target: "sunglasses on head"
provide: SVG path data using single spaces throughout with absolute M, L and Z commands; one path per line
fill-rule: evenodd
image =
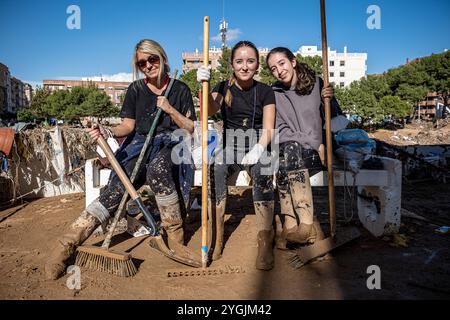
M 159 62 L 160 60 L 158 56 L 156 55 L 151 55 L 145 60 L 140 60 L 136 62 L 136 65 L 140 68 L 144 68 L 147 64 L 148 61 L 150 64 L 154 64 Z

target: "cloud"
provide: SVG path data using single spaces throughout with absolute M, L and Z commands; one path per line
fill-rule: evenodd
M 227 32 L 227 41 L 233 41 L 238 39 L 242 33 L 239 28 L 235 28 L 237 29 L 229 29 Z M 221 42 L 221 37 L 220 33 L 210 39 L 213 41 L 216 42 Z
M 80 79 L 85 80 L 99 81 L 101 80 L 105 81 L 124 82 L 131 82 L 133 81 L 133 77 L 132 73 L 126 73 L 123 72 L 111 75 L 110 75 L 92 76 L 87 77 L 83 77 Z
M 22 82 L 27 83 L 31 85 L 33 89 L 36 89 L 37 86 L 42 87 L 43 85 L 42 86 L 42 81 L 34 81 L 22 80 Z

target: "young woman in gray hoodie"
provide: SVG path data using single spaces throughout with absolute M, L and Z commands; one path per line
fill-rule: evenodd
M 277 238 L 277 248 L 286 249 L 286 242 L 303 244 L 310 243 L 323 237 L 323 233 L 317 220 L 314 216 L 312 193 L 309 176 L 323 169 L 325 157 L 325 148 L 323 142 L 324 111 L 322 105 L 322 98 L 328 97 L 332 99 L 332 117 L 342 112 L 333 94 L 332 87 L 323 88 L 323 80 L 315 75 L 314 71 L 304 63 L 299 63 L 292 52 L 288 48 L 279 47 L 271 50 L 266 59 L 267 64 L 272 74 L 279 81 L 272 86 L 276 100 L 276 128 L 279 134 L 280 152 L 279 170 L 277 176 L 277 184 L 279 191 L 281 211 L 281 222 L 283 226 L 283 232 Z

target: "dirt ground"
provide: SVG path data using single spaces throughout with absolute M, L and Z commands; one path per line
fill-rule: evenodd
M 431 122 L 424 122 L 407 124 L 403 129 L 380 129 L 368 135 L 371 137 L 383 141 L 389 144 L 400 146 L 413 145 L 450 145 L 450 119 L 445 119 L 439 121 L 438 125 Z
M 210 267 L 240 266 L 245 272 L 217 276 L 167 277 L 168 269 L 189 269 L 150 250 L 147 237 L 133 238 L 126 233 L 113 238 L 119 250 L 130 250 L 140 270 L 133 278 L 123 278 L 108 274 L 83 270 L 81 274 L 81 290 L 72 290 L 67 287 L 68 274 L 55 281 L 45 280 L 43 266 L 50 247 L 84 208 L 84 194 L 39 199 L 25 205 L 0 211 L 0 299 L 157 299 L 200 300 L 217 299 L 221 300 L 242 299 L 450 299 L 450 237 L 433 231 L 439 226 L 450 225 L 450 184 L 437 184 L 432 182 L 413 185 L 403 185 L 402 207 L 426 218 L 432 222 L 402 217 L 401 238 L 375 238 L 362 228 L 354 211 L 353 224 L 358 226 L 363 236 L 334 251 L 331 259 L 314 263 L 296 270 L 288 264 L 287 251 L 275 250 L 275 268 L 269 272 L 259 271 L 254 268 L 256 253 L 256 243 L 255 216 L 250 192 L 229 196 L 225 236 L 226 243 L 222 259 L 213 263 Z M 315 212 L 326 228 L 326 214 L 327 188 L 314 188 Z M 190 247 L 200 250 L 201 238 L 200 222 L 196 219 L 187 225 L 186 239 Z M 372 265 L 380 266 L 381 273 L 381 290 L 368 290 L 366 283 L 368 277 L 367 268 Z M 344 211 L 343 188 L 336 188 L 338 226 L 342 220 Z M 89 238 L 88 243 L 100 243 L 104 236 Z M 346 204 L 347 214 L 351 212 L 347 198 Z

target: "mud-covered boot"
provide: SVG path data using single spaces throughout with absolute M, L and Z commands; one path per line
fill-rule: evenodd
M 163 197 L 161 196 L 155 196 L 156 201 L 160 212 L 161 220 L 161 224 L 163 228 L 169 247 L 172 242 L 177 244 L 184 245 L 184 235 L 183 224 L 179 202 L 177 193 L 175 193 L 171 195 Z
M 285 237 L 286 235 L 286 230 L 283 225 L 280 215 L 275 215 L 275 224 L 276 228 L 275 237 L 275 245 L 277 249 L 282 250 L 288 250 L 287 245 L 287 241 Z
M 284 223 L 281 223 L 281 218 L 277 215 L 275 218 L 277 228 L 276 233 L 276 247 L 281 250 L 287 250 L 287 242 L 286 235 L 290 232 L 297 229 L 297 218 L 293 206 L 290 192 L 287 186 L 279 186 L 279 190 L 280 204 L 281 213 Z
M 155 196 L 156 201 L 160 212 L 161 220 L 161 224 L 163 228 L 162 241 L 166 244 L 156 243 L 156 246 L 151 244 L 154 248 L 156 248 L 164 254 L 174 260 L 193 266 L 201 266 L 201 258 L 198 253 L 194 252 L 184 245 L 184 235 L 183 224 L 177 192 L 167 196 Z
M 263 270 L 271 270 L 274 266 L 273 244 L 274 238 L 274 230 L 263 230 L 258 232 L 257 239 L 258 252 L 255 265 L 256 269 Z
M 313 214 L 314 210 L 313 205 L 312 191 L 310 183 L 310 179 L 308 170 L 303 170 L 288 171 L 288 177 L 293 207 L 300 221 L 300 223 L 297 228 L 292 228 L 287 231 L 286 239 L 291 242 L 302 244 L 314 242 L 316 237 L 316 232 L 313 226 L 314 217 Z
M 286 237 L 287 241 L 296 243 L 301 244 L 310 244 L 315 242 L 316 238 L 316 230 L 313 223 L 308 225 L 309 224 L 300 223 L 300 225 L 296 228 L 292 230 L 292 229 L 287 232 Z
M 257 269 L 262 270 L 271 270 L 274 265 L 273 246 L 275 233 L 273 229 L 274 215 L 274 201 L 255 201 L 254 205 L 256 217 L 257 230 L 259 230 L 257 237 L 258 253 L 255 265 Z
M 210 258 L 214 261 L 219 260 L 222 256 L 223 249 L 224 243 L 224 226 L 226 201 L 223 200 L 215 206 L 214 211 L 209 213 L 211 217 L 209 221 L 210 229 L 209 227 L 210 232 L 209 237 L 210 249 L 212 253 Z M 209 207 L 210 211 L 212 209 Z
M 57 239 L 57 243 L 51 251 L 50 255 L 45 265 L 45 272 L 46 278 L 54 280 L 59 278 L 64 273 L 66 266 L 66 262 L 75 251 L 76 247 L 82 244 L 100 224 L 99 220 L 85 210 L 84 210 L 80 216 L 70 227 L 70 231 Z

